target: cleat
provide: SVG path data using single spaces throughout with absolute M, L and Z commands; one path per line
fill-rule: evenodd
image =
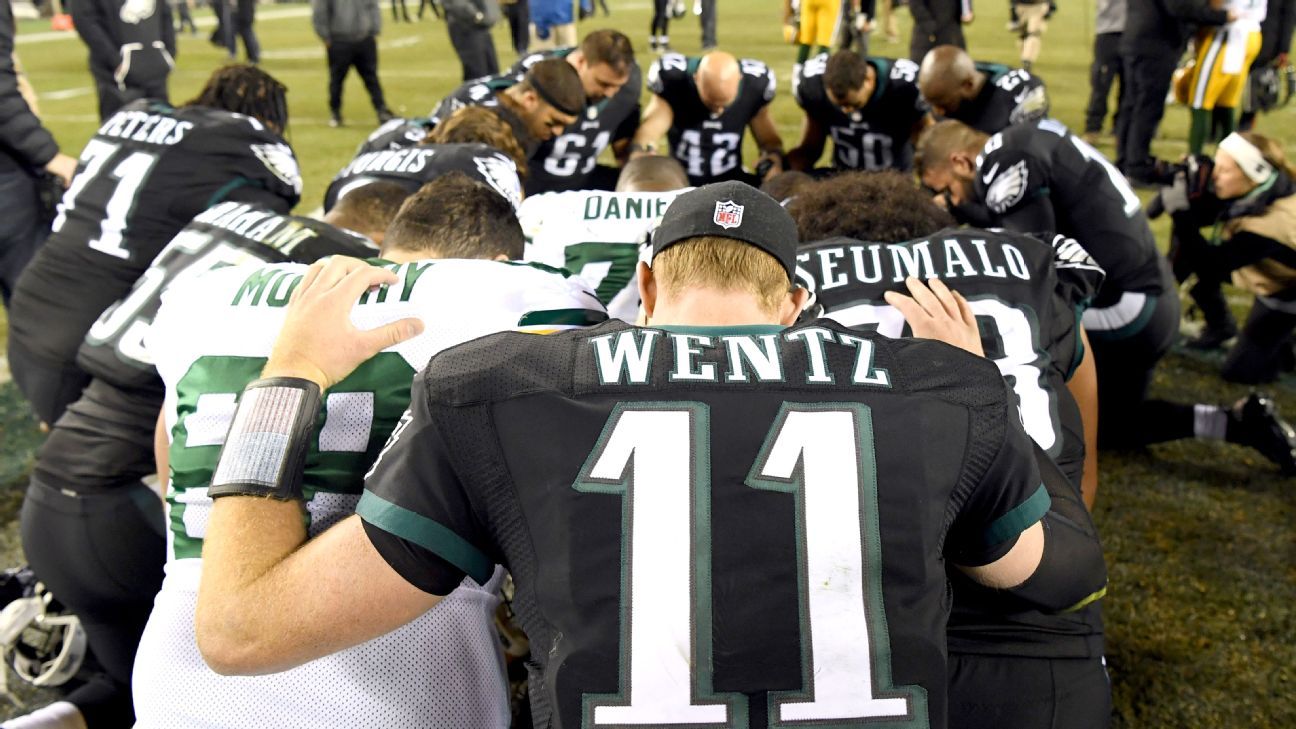
M 1228 441 L 1253 448 L 1277 465 L 1283 474 L 1289 476 L 1296 475 L 1296 430 L 1278 415 L 1275 404 L 1270 396 L 1253 391 L 1249 396 L 1237 402 L 1229 412 Z

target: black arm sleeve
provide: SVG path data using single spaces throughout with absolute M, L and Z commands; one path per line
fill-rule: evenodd
M 89 48 L 92 61 L 97 65 L 110 72 L 115 70 L 121 63 L 120 49 L 108 33 L 106 25 L 107 20 L 94 0 L 67 0 L 66 9 L 72 17 L 77 32 Z
M 1032 200 L 1002 215 L 999 221 L 1002 227 L 1018 232 L 1029 233 L 1041 231 L 1050 231 L 1056 229 L 1056 218 L 1049 198 L 1044 195 L 1039 195 Z
M 1275 55 L 1287 54 L 1290 52 L 1291 41 L 1296 20 L 1296 0 L 1279 0 L 1278 7 L 1273 9 L 1279 14 L 1277 34 L 1275 41 Z
M 161 18 L 161 39 L 168 53 L 171 55 L 173 60 L 178 56 L 175 31 L 170 3 L 165 0 L 159 0 L 158 12 Z
M 1219 246 L 1208 246 L 1204 252 L 1201 268 L 1206 271 L 1221 273 L 1232 271 L 1265 259 L 1273 259 L 1286 266 L 1296 268 L 1296 251 L 1272 239 L 1251 232 L 1240 232 Z
M 15 24 L 9 4 L 4 2 L 4 7 L 0 9 L 0 147 L 30 168 L 39 169 L 49 162 L 58 152 L 59 148 L 53 137 L 42 125 L 20 93 L 17 74 L 13 60 Z
M 1041 520 L 1045 533 L 1044 551 L 1039 565 L 1032 576 L 1022 584 L 1003 593 L 1006 600 L 1050 612 L 1063 612 L 1078 609 L 1101 597 L 1105 593 L 1107 577 L 1105 562 L 1095 526 L 1076 489 L 1042 450 L 1035 446 L 1035 455 L 1042 479 L 1051 499 L 1049 510 Z

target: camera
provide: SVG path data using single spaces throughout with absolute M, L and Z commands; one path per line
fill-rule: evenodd
M 1166 212 L 1175 213 L 1190 209 L 1201 199 L 1212 194 L 1211 181 L 1214 163 L 1212 158 L 1204 155 L 1192 155 L 1179 162 L 1170 162 L 1166 160 L 1156 160 L 1149 178 L 1155 184 L 1161 186 L 1161 190 L 1147 205 L 1147 217 L 1154 219 Z

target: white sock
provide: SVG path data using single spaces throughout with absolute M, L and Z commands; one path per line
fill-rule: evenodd
M 1199 438 L 1219 440 L 1225 439 L 1228 420 L 1228 413 L 1218 406 L 1201 404 L 1195 404 L 1194 409 L 1194 435 Z
M 88 729 L 85 720 L 78 708 L 72 703 L 65 701 L 59 701 L 20 717 L 13 718 L 0 725 L 0 729 Z

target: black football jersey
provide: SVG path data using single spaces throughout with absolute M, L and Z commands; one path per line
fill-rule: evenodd
M 793 78 L 793 95 L 805 113 L 819 122 L 833 141 L 833 168 L 840 170 L 878 170 L 887 169 L 910 170 L 913 163 L 913 130 L 929 111 L 917 87 L 918 65 L 908 59 L 866 58 L 876 73 L 876 86 L 865 107 L 848 115 L 828 98 L 823 78 L 829 54 L 824 53 L 807 60 Z
M 840 725 L 867 716 L 880 725 L 945 726 L 945 561 L 986 565 L 1049 507 L 1032 452 L 998 370 L 985 360 L 936 342 L 888 339 L 823 320 L 789 329 L 768 326 L 637 328 L 620 322 L 538 338 L 509 332 L 476 340 L 440 353 L 415 380 L 410 411 L 372 470 L 357 510 L 376 549 L 410 583 L 443 595 L 465 574 L 485 580 L 496 562 L 508 567 L 516 583 L 514 606 L 532 645 L 531 698 L 535 725 L 562 728 L 603 725 L 767 727 L 801 722 Z
M 702 58 L 668 52 L 651 65 L 648 76 L 648 89 L 670 105 L 673 112 L 673 123 L 667 135 L 672 155 L 683 164 L 692 185 L 696 186 L 730 178 L 742 171 L 742 143 L 745 130 L 755 115 L 775 97 L 776 81 L 773 71 L 760 60 L 746 58 L 740 59 L 742 74 L 738 96 L 719 116 L 715 116 L 701 102 L 694 77 Z
M 1049 102 L 1044 82 L 1038 77 L 1023 69 L 1016 69 L 996 63 L 976 62 L 977 69 L 988 77 L 977 98 L 963 101 L 957 110 L 949 114 L 947 118 L 956 119 L 987 134 L 995 134 L 1011 125 L 1038 120 L 1048 116 Z
M 903 316 L 883 299 L 886 291 L 906 293 L 904 277 L 939 278 L 966 297 L 976 315 L 986 357 L 994 361 L 1013 389 L 1026 431 L 1074 484 L 1079 484 L 1085 457 L 1080 411 L 1065 385 L 1081 358 L 1079 318 L 1102 284 L 1103 272 L 1078 243 L 1063 236 L 1048 236 L 1053 245 L 1033 236 L 1011 232 L 948 228 L 917 240 L 895 243 L 863 242 L 843 237 L 801 245 L 798 257 L 798 276 L 815 295 L 813 312 L 850 327 L 871 329 L 892 338 L 909 334 Z
M 109 306 L 91 326 L 77 355 L 77 364 L 84 372 L 120 388 L 162 393 L 163 386 L 143 343 L 167 289 L 184 286 L 190 279 L 212 269 L 254 261 L 311 263 L 330 254 L 366 258 L 377 254 L 377 247 L 367 238 L 314 219 L 283 215 L 258 205 L 228 201 L 209 208 L 192 220 L 161 252 L 124 298 Z
M 422 142 L 434 125 L 430 118 L 398 118 L 392 119 L 376 128 L 357 149 L 356 156 L 372 152 L 398 149 L 416 145 Z
M 1163 284 L 1155 241 L 1139 199 L 1122 174 L 1103 155 L 1055 120 L 1049 119 L 1011 127 L 991 137 L 977 161 L 975 196 L 999 226 L 1030 233 L 1040 228 L 1038 205 L 1051 207 L 1052 225 L 1046 226 L 1080 242 L 1107 274 L 1094 305 L 1100 307 L 1112 304 L 1126 291 L 1162 294 Z
M 249 116 L 203 107 L 174 108 L 154 101 L 140 100 L 124 107 L 106 121 L 82 151 L 77 173 L 62 200 L 49 238 L 30 263 L 16 290 L 10 321 L 10 335 L 21 339 L 29 352 L 50 363 L 72 363 L 86 332 L 107 306 L 124 296 L 170 240 L 199 213 L 224 200 L 255 202 L 279 213 L 287 213 L 298 201 L 302 184 L 295 155 L 283 138 Z
M 521 203 L 521 186 L 515 162 L 499 150 L 484 144 L 429 144 L 386 149 L 359 154 L 335 176 L 325 194 L 324 209 L 329 210 L 350 190 L 377 181 L 393 182 L 404 187 L 412 194 L 424 184 L 450 171 L 458 171 L 487 184 L 509 200 L 515 208 Z
M 1065 385 L 1082 355 L 1079 318 L 1102 283 L 1103 272 L 1075 240 L 1051 235 L 1051 246 L 1032 236 L 1002 231 L 948 228 L 919 240 L 896 243 L 868 243 L 841 238 L 802 245 L 798 258 L 798 275 L 815 293 L 816 310 L 841 324 L 897 337 L 908 333 L 904 318 L 882 298 L 885 291 L 905 292 L 904 277 L 938 277 L 967 298 L 978 320 L 985 356 L 996 364 L 1014 392 L 1024 430 L 1054 460 L 1078 493 L 1084 464 L 1083 425 L 1078 406 Z M 1071 614 L 1056 615 L 1030 611 L 1008 614 L 982 589 L 955 570 L 950 570 L 955 599 L 948 629 L 950 652 L 1066 658 L 1101 656 L 1101 610 L 1097 603 Z
M 639 101 L 643 85 L 640 67 L 636 64 L 631 67 L 630 78 L 617 94 L 586 107 L 584 114 L 555 138 L 543 142 L 530 160 L 525 186 L 527 195 L 558 191 L 589 189 L 589 179 L 603 150 L 619 140 L 632 138 L 638 127 L 641 109 Z M 565 58 L 575 47 L 534 53 L 520 59 L 507 73 L 519 79 L 536 63 L 547 58 Z

